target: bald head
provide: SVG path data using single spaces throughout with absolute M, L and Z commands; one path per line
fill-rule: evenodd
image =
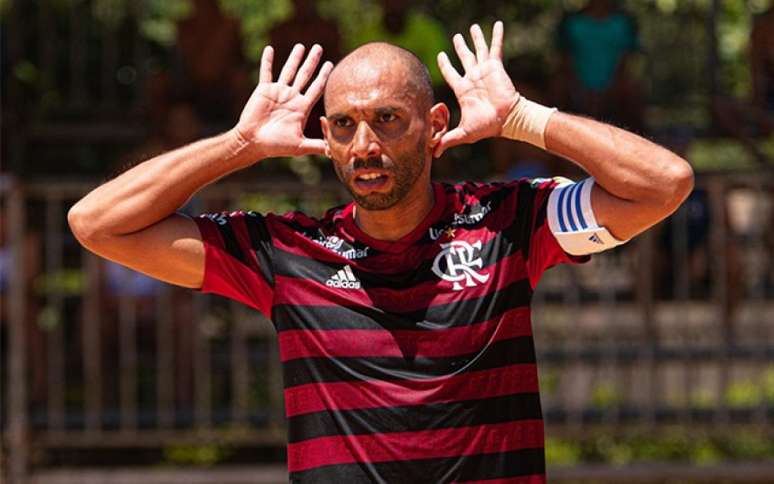
M 393 83 L 405 94 L 415 98 L 418 107 L 423 111 L 428 109 L 433 105 L 434 99 L 430 75 L 427 68 L 418 57 L 409 50 L 384 42 L 373 42 L 361 46 L 354 50 L 338 63 L 331 73 L 325 88 L 325 107 L 328 114 L 330 107 L 328 100 L 332 93 L 353 87 L 367 86 L 376 83 Z

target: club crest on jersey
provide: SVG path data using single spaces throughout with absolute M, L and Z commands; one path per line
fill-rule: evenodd
M 433 272 L 442 279 L 453 283 L 453 289 L 459 291 L 466 287 L 473 287 L 488 281 L 490 275 L 476 271 L 482 268 L 483 262 L 481 255 L 482 244 L 480 240 L 471 245 L 465 241 L 455 241 L 445 244 L 441 244 L 442 251 L 435 258 L 432 268 Z

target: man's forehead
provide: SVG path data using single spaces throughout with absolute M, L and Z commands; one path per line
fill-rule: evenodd
M 331 113 L 331 110 L 340 111 L 351 109 L 366 109 L 387 104 L 410 104 L 414 102 L 418 94 L 416 86 L 409 82 L 405 67 L 398 65 L 389 65 L 383 62 L 363 61 L 344 66 L 329 79 L 325 97 L 326 112 Z

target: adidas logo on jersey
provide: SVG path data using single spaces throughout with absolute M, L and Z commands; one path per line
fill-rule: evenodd
M 354 275 L 350 266 L 346 264 L 346 266 L 328 279 L 325 284 L 329 287 L 351 289 L 360 289 L 361 285 L 360 281 Z

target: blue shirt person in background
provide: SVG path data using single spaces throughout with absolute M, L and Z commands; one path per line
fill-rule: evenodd
M 557 79 L 561 84 L 557 87 L 560 100 L 565 108 L 584 114 L 605 119 L 635 130 L 642 130 L 642 115 L 643 101 L 640 88 L 629 73 L 630 56 L 640 50 L 640 45 L 635 20 L 627 13 L 616 7 L 618 2 L 611 0 L 590 0 L 582 10 L 565 15 L 558 27 L 557 36 L 558 48 L 562 54 L 561 71 Z

